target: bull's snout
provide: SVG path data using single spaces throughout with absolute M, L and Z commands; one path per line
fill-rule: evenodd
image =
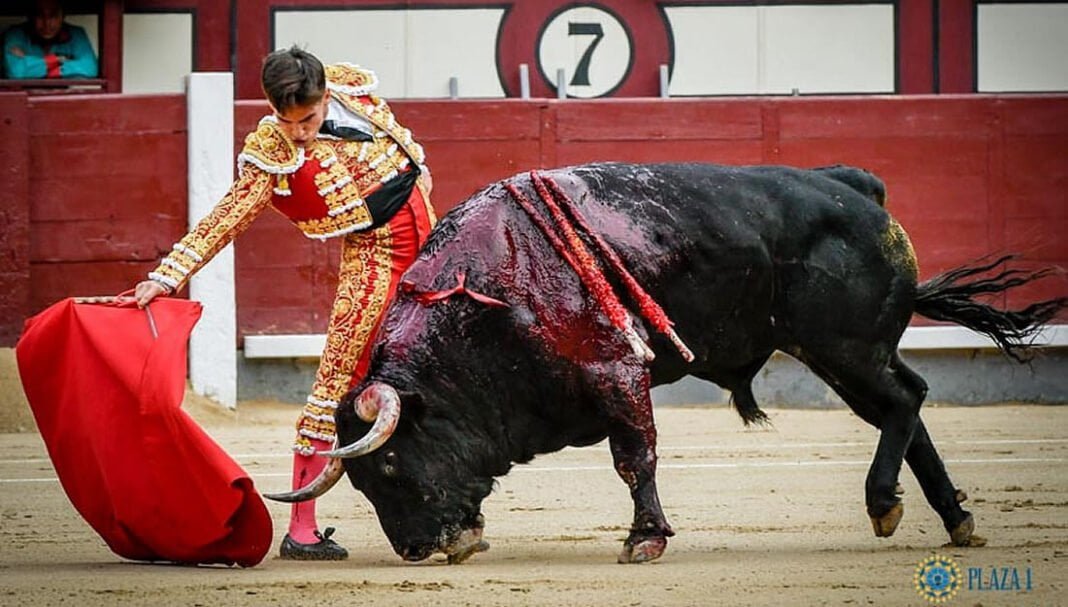
M 416 562 L 424 560 L 440 549 L 435 545 L 424 544 L 413 546 L 395 548 L 395 550 L 405 561 Z
M 479 526 L 462 531 L 456 539 L 449 545 L 444 550 L 448 557 L 449 564 L 457 564 L 461 563 L 474 554 L 488 550 L 489 546 L 488 542 L 482 539 L 483 532 L 482 521 L 482 515 L 479 515 Z
M 488 550 L 490 545 L 482 538 L 484 525 L 484 517 L 479 513 L 471 527 L 465 527 L 454 526 L 443 532 L 439 541 L 435 542 L 422 542 L 405 545 L 393 544 L 394 551 L 406 561 L 415 562 L 424 560 L 436 553 L 442 553 L 447 556 L 449 564 L 459 564 L 474 554 Z

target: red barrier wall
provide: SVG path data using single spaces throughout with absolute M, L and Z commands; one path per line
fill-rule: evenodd
M 701 161 L 737 164 L 778 163 L 805 166 L 846 163 L 868 168 L 881 176 L 889 187 L 889 208 L 910 233 L 925 277 L 992 252 L 1021 252 L 1026 266 L 1068 265 L 1068 156 L 1062 150 L 1068 131 L 1068 96 L 967 96 L 625 100 L 398 101 L 392 104 L 398 117 L 424 143 L 435 179 L 434 205 L 443 212 L 490 182 L 532 168 L 602 160 L 641 161 Z M 28 116 L 28 197 L 20 204 L 29 208 L 29 245 L 20 249 L 18 209 L 3 212 L 8 221 L 0 230 L 0 279 L 17 287 L 0 292 L 6 335 L 16 334 L 22 320 L 6 316 L 22 308 L 29 314 L 69 294 L 114 293 L 133 285 L 184 232 L 186 200 L 185 100 L 177 96 L 96 96 L 0 101 L 5 116 L 23 102 Z M 336 272 L 339 244 L 310 241 L 277 214 L 267 213 L 236 244 L 239 333 L 321 332 L 325 328 Z M 237 102 L 235 120 L 237 146 L 267 108 L 262 102 Z M 1064 275 L 1014 295 L 1013 301 L 1068 293 Z M 29 286 L 19 294 L 19 261 L 19 250 L 29 250 Z M 4 150 L 18 151 L 18 129 L 5 122 Z
M 63 297 L 74 295 L 116 294 L 132 286 L 135 279 L 150 269 L 185 229 L 187 201 L 185 101 L 183 96 L 131 96 L 103 95 L 68 97 L 30 97 L 27 116 L 29 125 L 30 311 L 34 313 Z

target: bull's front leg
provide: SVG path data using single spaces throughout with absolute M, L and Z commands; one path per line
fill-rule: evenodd
M 646 427 L 637 427 L 621 424 L 612 429 L 609 438 L 616 471 L 628 486 L 634 505 L 634 516 L 630 531 L 618 559 L 619 563 L 640 563 L 659 558 L 666 548 L 668 537 L 675 535 L 664 515 L 658 496 L 655 477 L 657 457 L 655 451 L 656 432 L 650 417 L 650 424 Z
M 619 563 L 639 563 L 659 558 L 666 548 L 667 538 L 674 534 L 663 513 L 656 487 L 656 432 L 649 393 L 649 375 L 645 367 L 620 365 L 600 375 L 604 411 L 611 420 L 608 434 L 616 471 L 629 488 L 634 504 L 634 519 L 623 549 L 618 559 Z

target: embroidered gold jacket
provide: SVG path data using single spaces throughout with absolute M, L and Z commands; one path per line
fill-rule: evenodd
M 328 88 L 332 99 L 338 100 L 346 109 L 367 120 L 375 128 L 371 141 L 350 141 L 321 137 L 304 148 L 296 147 L 284 134 L 273 115 L 265 116 L 247 137 L 237 162 L 239 176 L 223 199 L 187 234 L 148 276 L 174 290 L 184 287 L 192 275 L 239 234 L 268 206 L 273 205 L 310 238 L 324 239 L 368 228 L 373 221 L 364 201 L 366 197 L 412 164 L 423 165 L 425 161 L 424 149 L 412 139 L 411 132 L 397 122 L 387 103 L 373 94 L 378 82 L 375 73 L 349 64 L 333 64 L 325 67 Z

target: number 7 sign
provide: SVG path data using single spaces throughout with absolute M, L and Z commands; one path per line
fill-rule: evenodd
M 542 28 L 537 43 L 538 70 L 554 90 L 557 84 L 556 77 L 558 70 L 563 69 L 568 83 L 567 94 L 572 97 L 589 98 L 607 95 L 619 86 L 627 76 L 633 61 L 633 48 L 630 34 L 620 20 L 608 10 L 592 6 L 572 6 L 551 17 Z
M 590 86 L 589 67 L 593 53 L 604 37 L 604 32 L 601 23 L 595 22 L 568 22 L 568 36 L 590 35 L 594 36 L 579 61 L 575 68 L 574 74 L 570 82 L 570 86 Z
M 508 7 L 497 33 L 496 70 L 506 96 L 514 97 L 520 94 L 519 74 L 521 64 L 530 66 L 530 92 L 535 97 L 557 97 L 558 70 L 563 70 L 566 93 L 572 98 L 657 96 L 660 91 L 659 67 L 673 63 L 673 42 L 666 15 L 660 3 L 647 0 L 591 0 L 587 2 L 565 2 L 561 0 L 505 0 Z M 499 6 L 500 0 L 464 0 L 468 2 Z

